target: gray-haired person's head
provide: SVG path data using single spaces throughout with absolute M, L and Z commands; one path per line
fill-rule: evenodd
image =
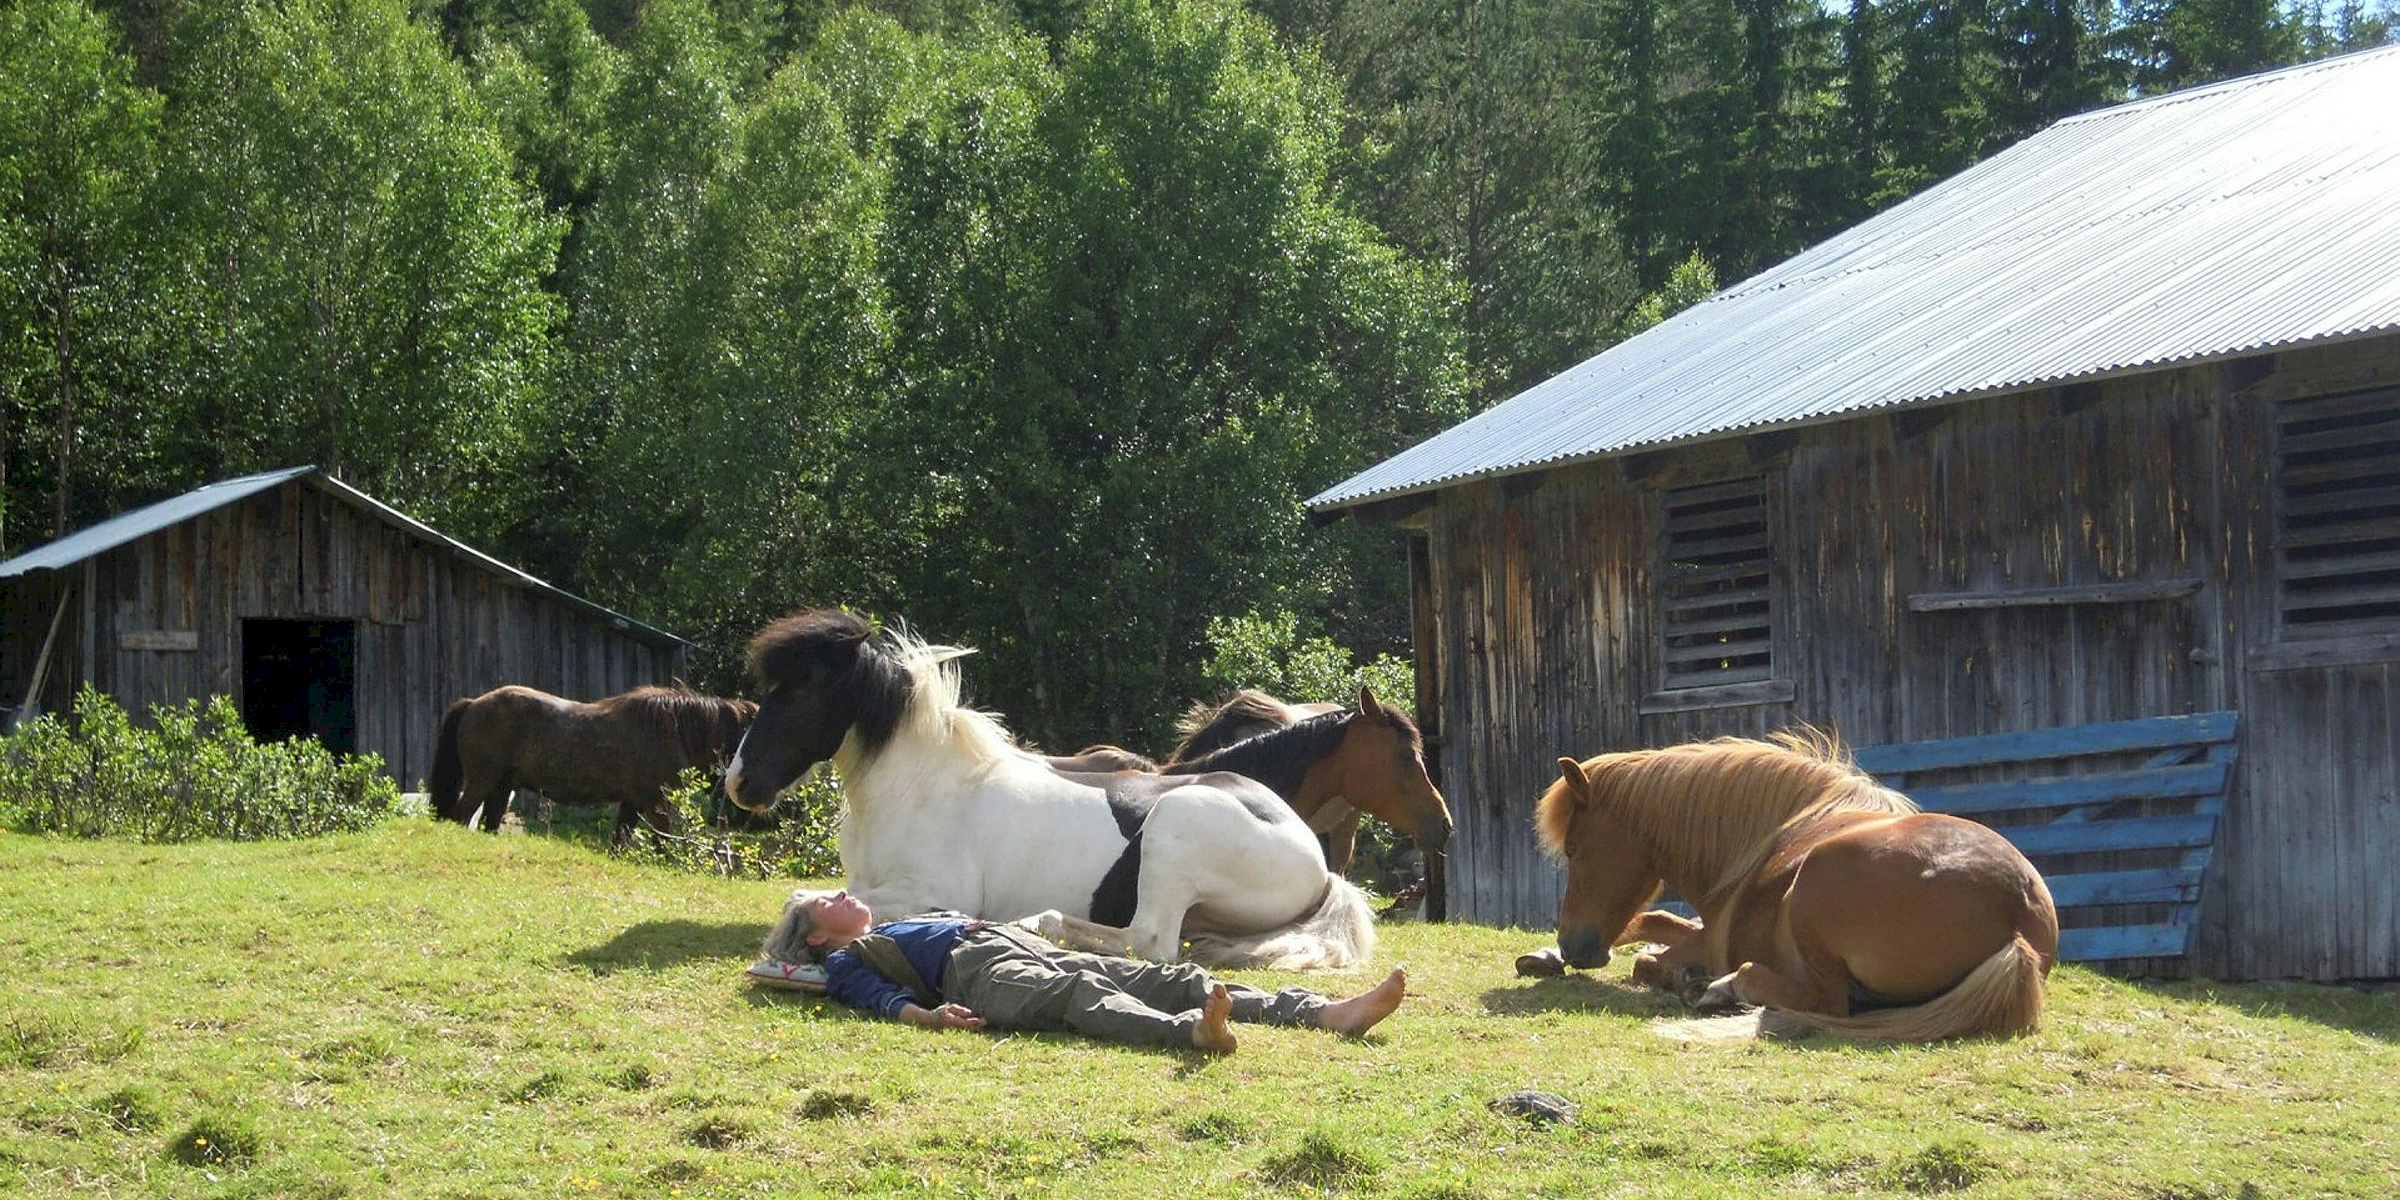
M 809 944 L 807 939 L 813 931 L 812 911 L 806 902 L 832 894 L 823 890 L 801 889 L 793 892 L 787 900 L 782 916 L 764 943 L 762 952 L 766 957 L 789 963 L 821 963 L 827 954 L 823 947 Z

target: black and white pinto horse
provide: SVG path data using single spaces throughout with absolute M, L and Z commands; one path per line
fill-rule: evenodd
M 1363 892 L 1327 869 L 1315 835 L 1277 794 L 1241 775 L 1062 775 L 1037 754 L 1020 748 L 994 717 L 961 706 L 955 659 L 968 652 L 886 632 L 847 612 L 815 609 L 776 621 L 752 640 L 748 665 L 762 695 L 760 710 L 727 770 L 726 791 L 744 810 L 768 812 L 783 789 L 827 760 L 839 771 L 844 799 L 840 836 L 848 887 L 883 917 L 945 908 L 999 921 L 1038 917 L 1042 932 L 1081 948 L 1221 966 L 1340 969 L 1366 960 L 1374 943 L 1373 912 Z

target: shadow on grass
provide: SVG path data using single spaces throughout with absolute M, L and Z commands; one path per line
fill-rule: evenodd
M 671 919 L 634 925 L 605 943 L 565 955 L 565 961 L 599 976 L 622 970 L 657 970 L 701 959 L 751 959 L 768 931 L 765 925 L 756 923 L 711 924 Z
M 1484 1010 L 1495 1015 L 1516 1016 L 1555 1012 L 1604 1013 L 1645 1019 L 1690 1016 L 1688 1008 L 1674 995 L 1653 989 L 1633 987 L 1586 973 L 1572 972 L 1561 977 L 1516 979 L 1512 985 L 1487 989 L 1481 997 Z
M 2223 983 L 2206 980 L 2111 979 L 2115 985 L 2160 999 L 2229 1009 L 2253 1018 L 2288 1018 L 2347 1031 L 2387 1042 L 2400 1043 L 2400 988 L 2385 980 L 2362 985 L 2324 984 L 2285 981 L 2254 983 Z

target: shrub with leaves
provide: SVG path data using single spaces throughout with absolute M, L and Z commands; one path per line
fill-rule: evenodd
M 1386 654 L 1362 664 L 1354 662 L 1351 653 L 1327 637 L 1302 635 L 1298 615 L 1289 611 L 1211 619 L 1207 631 L 1213 654 L 1202 670 L 1208 681 L 1225 689 L 1248 687 L 1264 690 L 1289 703 L 1330 703 L 1355 706 L 1361 685 L 1372 688 L 1380 700 L 1414 712 L 1414 670 L 1408 660 Z
M 748 831 L 714 779 L 696 768 L 687 768 L 667 798 L 673 813 L 673 834 L 642 830 L 624 844 L 628 852 L 680 868 L 731 877 L 821 878 L 839 875 L 838 831 L 841 794 L 830 773 L 813 776 L 786 792 L 777 806 L 778 823 L 772 828 Z
M 375 755 L 339 756 L 309 737 L 262 744 L 250 737 L 228 696 L 151 708 L 149 726 L 139 725 L 111 698 L 87 686 L 78 695 L 71 720 L 47 714 L 0 740 L 0 816 L 24 831 L 87 838 L 122 838 L 165 843 L 205 839 L 254 840 L 301 838 L 370 827 L 396 812 L 400 795 Z

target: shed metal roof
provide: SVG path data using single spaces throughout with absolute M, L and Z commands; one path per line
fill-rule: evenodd
M 2385 48 L 2169 94 L 2068 118 L 1928 190 L 1310 498 L 1311 508 L 1336 508 L 1529 469 L 1922 403 L 1946 401 L 2400 331 L 2400 48 Z
M 0 563 L 0 580 L 42 569 L 63 569 L 206 513 L 297 480 L 347 502 L 382 521 L 431 544 L 435 548 L 499 576 L 512 585 L 539 591 L 562 603 L 655 644 L 690 644 L 681 638 L 559 589 L 451 538 L 309 465 L 229 479 L 105 520 Z

